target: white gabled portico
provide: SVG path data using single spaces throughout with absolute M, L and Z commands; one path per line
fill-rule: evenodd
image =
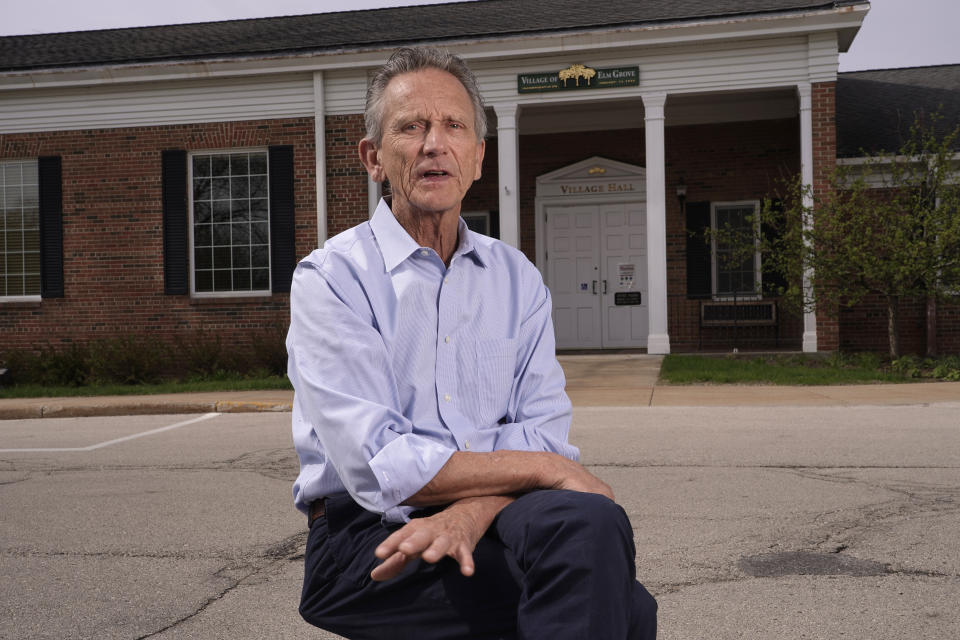
M 643 168 L 599 157 L 593 157 L 537 178 L 536 212 L 537 263 L 553 296 L 553 315 L 558 348 L 643 348 L 648 344 L 650 306 L 648 285 L 647 190 L 646 172 Z

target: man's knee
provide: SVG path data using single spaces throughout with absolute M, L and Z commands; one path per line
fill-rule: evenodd
M 602 530 L 614 529 L 630 531 L 629 519 L 620 505 L 605 496 L 598 494 L 563 490 L 538 491 L 531 496 L 542 497 L 544 505 L 541 510 L 545 520 L 553 520 L 562 523 L 571 523 Z
M 511 507 L 515 512 L 506 515 L 521 520 L 526 537 L 543 541 L 552 541 L 564 545 L 584 545 L 608 553 L 621 550 L 632 558 L 634 553 L 632 528 L 625 512 L 618 504 L 599 494 L 562 490 L 544 490 L 527 494 L 516 501 Z
M 655 640 L 657 633 L 657 615 L 658 605 L 655 599 L 641 583 L 634 583 L 633 604 L 631 623 L 631 632 L 629 636 L 631 640 Z

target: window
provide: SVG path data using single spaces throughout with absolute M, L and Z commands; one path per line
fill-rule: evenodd
M 499 239 L 499 216 L 497 211 L 469 211 L 467 212 L 461 212 L 461 216 L 464 220 L 470 230 L 494 238 Z
M 490 214 L 486 211 L 480 212 L 463 212 L 461 216 L 470 230 L 485 235 L 490 235 Z
M 268 164 L 267 150 L 235 151 L 191 154 L 190 170 L 191 242 L 193 260 L 191 273 L 192 293 L 199 295 L 236 295 L 269 293 L 271 286 L 270 259 L 270 218 Z
M 761 263 L 758 248 L 758 213 L 759 201 L 744 201 L 743 202 L 713 203 L 711 207 L 713 296 L 717 298 L 759 298 L 761 279 Z
M 36 160 L 0 161 L 0 299 L 34 298 L 41 296 L 40 223 L 38 165 Z

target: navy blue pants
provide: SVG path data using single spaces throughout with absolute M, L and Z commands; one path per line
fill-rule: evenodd
M 474 551 L 475 575 L 463 577 L 456 562 L 449 557 L 433 565 L 422 561 L 411 562 L 400 576 L 379 584 L 368 577 L 378 562 L 373 550 L 400 525 L 383 526 L 379 515 L 365 511 L 346 495 L 326 499 L 326 516 L 318 518 L 311 527 L 306 547 L 305 572 L 300 613 L 310 623 L 352 639 L 502 639 L 653 640 L 656 635 L 656 601 L 635 578 L 635 551 L 631 527 L 623 508 L 601 495 L 548 489 L 524 495 L 501 511 Z

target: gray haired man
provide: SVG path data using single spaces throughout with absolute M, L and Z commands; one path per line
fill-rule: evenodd
M 633 529 L 609 486 L 577 463 L 579 451 L 567 442 L 571 412 L 555 350 L 550 296 L 536 268 L 515 248 L 470 231 L 460 217 L 461 200 L 481 172 L 487 123 L 475 77 L 459 58 L 432 48 L 399 49 L 373 79 L 367 97 L 366 136 L 359 144 L 360 158 L 373 180 L 391 185 L 371 220 L 333 238 L 301 262 L 293 278 L 288 372 L 296 390 L 292 432 L 302 468 L 294 487 L 295 503 L 310 519 L 300 612 L 307 621 L 350 638 L 500 638 L 653 639 L 656 634 L 656 602 L 635 578 Z

